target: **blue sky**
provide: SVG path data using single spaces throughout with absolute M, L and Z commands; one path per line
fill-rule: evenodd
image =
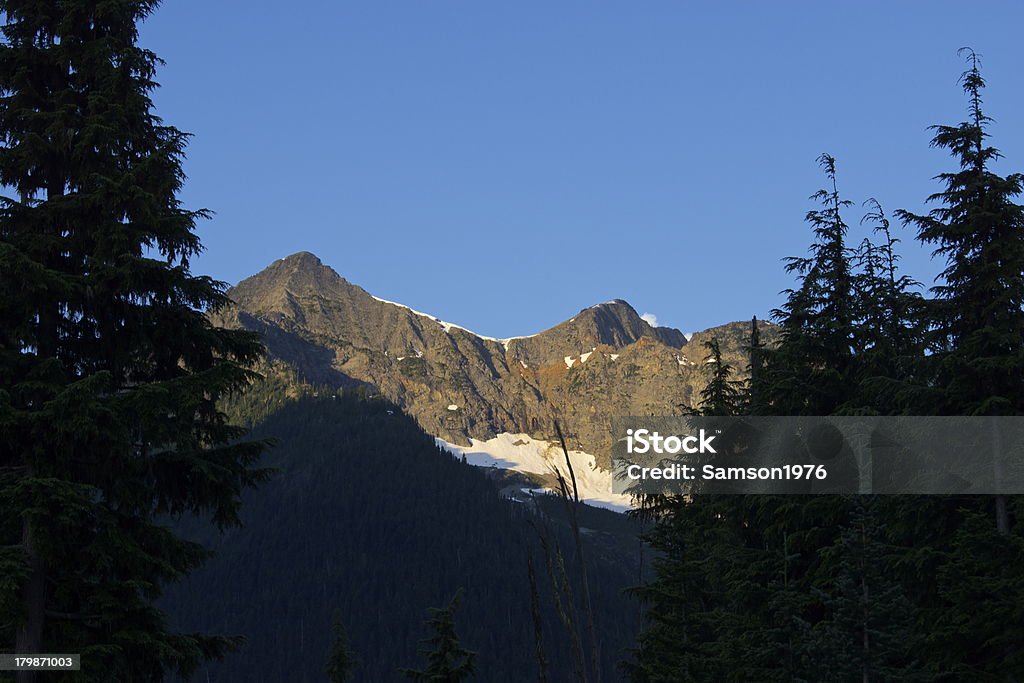
M 982 55 L 993 143 L 1007 156 L 999 171 L 1024 170 L 1023 2 L 451 2 L 446 0 L 360 3 L 302 0 L 289 3 L 172 0 L 143 25 L 141 43 L 165 59 L 156 111 L 169 123 L 195 135 L 188 152 L 185 204 L 217 212 L 199 231 L 207 250 L 193 268 L 232 283 L 291 253 L 306 249 L 370 292 L 494 337 L 527 334 L 549 327 L 592 304 L 617 297 L 685 332 L 769 312 L 791 282 L 780 259 L 804 253 L 811 237 L 802 216 L 815 205 L 807 198 L 824 183 L 814 159 L 825 150 L 837 158 L 841 192 L 857 204 L 846 217 L 856 227 L 864 198 L 877 197 L 887 209 L 923 210 L 925 197 L 939 188 L 931 176 L 953 168 L 946 152 L 929 149 L 929 124 L 960 122 L 967 111 L 956 79 L 965 67 L 956 49 L 969 44 Z M 903 231 L 905 264 L 911 274 L 928 283 L 940 266 Z

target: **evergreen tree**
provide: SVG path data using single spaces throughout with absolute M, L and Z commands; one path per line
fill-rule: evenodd
M 455 631 L 454 616 L 461 597 L 461 590 L 452 599 L 445 608 L 430 608 L 430 617 L 426 624 L 433 630 L 433 635 L 422 641 L 424 648 L 420 651 L 427 663 L 423 670 L 402 669 L 403 673 L 410 679 L 435 683 L 459 683 L 472 675 L 475 669 L 475 653 L 462 648 Z
M 935 246 L 935 255 L 945 259 L 945 266 L 927 311 L 931 332 L 928 359 L 929 385 L 909 408 L 929 414 L 1014 415 L 1024 414 L 1024 206 L 1013 202 L 1022 192 L 1023 175 L 1016 173 L 1001 177 L 990 168 L 1002 154 L 987 143 L 990 118 L 982 112 L 982 91 L 985 86 L 977 54 L 965 48 L 969 67 L 960 80 L 969 102 L 969 119 L 955 126 L 938 125 L 931 146 L 949 149 L 960 169 L 938 175 L 945 188 L 929 197 L 929 201 L 942 204 L 923 216 L 900 210 L 898 217 L 917 228 L 919 240 Z
M 202 249 L 193 227 L 206 212 L 183 209 L 176 196 L 184 180 L 181 166 L 187 135 L 160 122 L 150 100 L 158 57 L 137 45 L 137 25 L 159 4 L 154 0 L 116 0 L 112 2 L 1 0 L 3 41 L 0 45 L 0 185 L 15 196 L 0 197 L 0 553 L 5 593 L 0 601 L 0 636 L 16 652 L 80 652 L 84 662 L 79 680 L 158 681 L 172 668 L 187 673 L 197 662 L 222 654 L 233 639 L 169 633 L 153 602 L 165 586 L 201 563 L 206 551 L 171 534 L 159 518 L 182 513 L 208 514 L 220 525 L 236 524 L 239 493 L 263 475 L 252 467 L 263 445 L 236 441 L 242 434 L 216 409 L 219 398 L 246 385 L 253 374 L 246 368 L 262 351 L 254 335 L 213 328 L 203 312 L 227 304 L 222 283 L 190 273 L 189 262 Z M 19 674 L 21 681 L 35 681 L 34 673 Z
M 647 622 L 639 637 L 633 658 L 625 667 L 630 679 L 638 683 L 660 683 L 725 679 L 725 670 L 719 654 L 719 636 L 725 617 L 714 597 L 719 578 L 723 576 L 722 563 L 736 556 L 726 527 L 712 517 L 712 506 L 703 504 L 705 499 L 686 501 L 682 497 L 660 502 L 660 518 L 644 539 L 656 552 L 654 563 L 655 580 L 632 590 L 646 608 Z
M 904 382 L 898 395 L 903 412 L 911 414 L 956 415 L 1024 415 L 1024 207 L 1014 201 L 1021 194 L 1024 177 L 1018 173 L 1000 177 L 991 167 L 1002 155 L 988 143 L 990 119 L 982 110 L 982 92 L 985 87 L 977 54 L 964 48 L 968 67 L 959 80 L 968 100 L 968 119 L 960 124 L 933 126 L 932 146 L 949 150 L 959 168 L 937 176 L 944 188 L 928 198 L 940 205 L 924 216 L 901 210 L 897 216 L 918 231 L 918 239 L 932 245 L 945 264 L 923 312 L 929 353 L 919 361 L 918 375 Z M 1024 660 L 1020 655 L 1020 612 L 1009 606 L 1024 602 L 1024 585 L 1019 568 L 1024 560 L 1024 535 L 1012 522 L 1021 515 L 1021 500 L 996 495 L 995 500 L 977 497 L 897 499 L 891 513 L 894 538 L 910 547 L 904 585 L 915 585 L 914 598 L 929 626 L 925 643 L 929 663 L 943 673 L 967 679 L 1015 680 L 1024 676 Z
M 334 636 L 328 655 L 328 661 L 326 669 L 330 683 L 345 683 L 352 678 L 356 664 L 355 657 L 350 648 L 346 630 L 340 618 L 336 618 L 333 626 Z
M 909 381 L 924 354 L 924 323 L 922 318 L 923 300 L 916 290 L 920 283 L 899 272 L 896 244 L 900 241 L 892 235 L 889 221 L 877 199 L 870 199 L 864 204 L 870 208 L 861 221 L 870 223 L 873 231 L 883 239 L 878 245 L 869 238 L 863 240 L 853 255 L 853 300 L 855 309 L 854 364 L 851 379 L 857 385 L 856 396 L 843 408 L 846 413 L 887 414 L 899 413 L 900 408 L 894 394 L 902 383 Z
M 640 638 L 632 680 L 1019 680 L 1024 673 L 1020 605 L 1024 603 L 1024 533 L 1012 524 L 1024 511 L 1018 498 L 996 497 L 996 525 L 990 524 L 992 501 L 981 497 L 763 497 L 696 496 L 651 507 L 658 521 L 648 538 L 658 555 L 655 580 L 636 591 L 648 607 L 648 625 Z M 1021 207 L 1012 201 L 1021 191 L 1022 176 L 997 177 L 989 167 L 999 154 L 985 143 L 988 120 L 981 111 L 982 79 L 976 56 L 968 51 L 969 67 L 962 80 L 970 101 L 971 120 L 956 127 L 938 127 L 934 145 L 952 150 L 961 170 L 940 176 L 946 187 L 931 198 L 943 204 L 928 215 L 898 214 L 947 260 L 931 302 L 914 293 L 916 283 L 898 273 L 896 244 L 881 206 L 872 200 L 866 217 L 882 240 L 847 250 L 841 210 L 848 204 L 836 192 L 834 161 L 821 158 L 832 187 L 817 194 L 825 208 L 807 214 L 816 234 L 809 258 L 789 261 L 800 280 L 776 315 L 783 330 L 779 348 L 765 350 L 760 381 L 753 382 L 752 410 L 771 414 L 900 413 L 991 415 L 1020 414 L 1024 364 L 1024 224 Z M 751 351 L 759 346 L 753 328 Z
M 833 545 L 821 552 L 823 562 L 833 573 L 827 584 L 815 591 L 827 615 L 814 625 L 809 638 L 815 669 L 823 680 L 902 681 L 931 680 L 924 672 L 919 652 L 923 641 L 917 628 L 920 612 L 910 600 L 893 570 L 900 553 L 887 540 L 884 527 L 886 506 L 883 498 L 869 496 L 853 496 L 848 500 L 849 510 Z
M 733 379 L 734 368 L 723 360 L 718 339 L 714 338 L 702 344 L 709 353 L 704 359 L 705 368 L 709 369 L 709 380 L 701 392 L 701 399 L 697 413 L 706 416 L 728 416 L 742 414 L 744 406 L 744 382 Z
M 835 158 L 823 153 L 818 159 L 831 188 L 820 190 L 811 197 L 821 202 L 822 208 L 809 211 L 805 219 L 813 228 L 815 238 L 808 257 L 792 257 L 787 260 L 786 271 L 798 274 L 800 286 L 786 291 L 787 301 L 772 313 L 782 328 L 780 345 L 766 354 L 767 375 L 764 389 L 769 410 L 778 415 L 829 415 L 851 398 L 855 311 L 850 254 L 845 242 L 848 227 L 841 213 L 851 203 L 841 197 L 837 187 Z
M 747 398 L 748 410 L 751 414 L 758 415 L 764 413 L 763 396 L 763 373 L 765 346 L 761 339 L 757 317 L 753 316 L 751 323 L 748 350 L 748 377 Z

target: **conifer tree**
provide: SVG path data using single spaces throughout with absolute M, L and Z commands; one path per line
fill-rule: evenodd
M 877 244 L 865 237 L 853 255 L 853 300 L 855 312 L 855 356 L 851 379 L 857 386 L 856 395 L 843 411 L 873 414 L 897 414 L 900 409 L 894 394 L 901 384 L 911 380 L 923 354 L 924 322 L 922 318 L 923 298 L 916 290 L 920 284 L 898 270 L 900 257 L 895 250 L 899 240 L 892 235 L 889 221 L 877 199 L 869 199 L 864 203 L 869 209 L 860 222 L 870 223 L 873 231 L 883 239 Z
M 698 414 L 706 416 L 727 416 L 738 415 L 743 411 L 744 393 L 744 382 L 732 379 L 735 369 L 723 360 L 719 342 L 716 337 L 702 344 L 708 353 L 704 360 L 705 367 L 710 369 L 708 382 L 702 390 Z
M 187 135 L 165 124 L 153 113 L 151 100 L 158 57 L 137 45 L 137 24 L 157 8 L 156 0 L 116 0 L 112 2 L 1 0 L 3 40 L 0 44 L 0 185 L 7 196 L 0 197 L 0 570 L 0 637 L 13 652 L 81 652 L 84 668 L 77 680 L 158 681 L 171 669 L 186 673 L 198 662 L 222 654 L 233 639 L 169 633 L 154 602 L 164 587 L 202 562 L 206 551 L 173 535 L 159 518 L 184 513 L 210 515 L 220 525 L 236 524 L 240 491 L 263 476 L 252 467 L 263 445 L 236 441 L 243 434 L 220 414 L 216 401 L 250 381 L 249 365 L 262 350 L 253 334 L 215 329 L 203 313 L 227 304 L 223 284 L 190 271 L 190 261 L 202 249 L 194 225 L 207 213 L 184 208 L 178 200 Z M 28 671 L 18 681 L 36 680 Z
M 434 634 L 422 641 L 424 647 L 420 651 L 425 660 L 425 668 L 420 670 L 408 669 L 400 670 L 412 680 L 436 683 L 460 683 L 474 673 L 476 654 L 462 647 L 455 631 L 454 616 L 461 598 L 460 590 L 444 608 L 431 608 L 427 624 Z
M 985 86 L 978 57 L 971 49 L 964 49 L 969 66 L 960 79 L 969 103 L 969 119 L 955 126 L 936 125 L 932 146 L 950 150 L 960 168 L 938 175 L 945 188 L 929 197 L 929 201 L 941 204 L 924 216 L 900 210 L 899 218 L 917 228 L 919 240 L 935 246 L 935 254 L 946 262 L 927 312 L 931 330 L 928 361 L 930 390 L 921 392 L 912 408 L 930 414 L 997 415 L 1024 415 L 1024 207 L 1014 201 L 1021 194 L 1024 177 L 1019 172 L 1002 177 L 991 169 L 1001 153 L 987 143 L 990 118 L 982 111 L 982 92 Z
M 940 415 L 1024 415 L 1024 207 L 1017 203 L 1024 178 L 1019 172 L 1000 177 L 992 168 L 1002 154 L 988 143 L 991 120 L 982 109 L 984 85 L 979 56 L 965 47 L 967 66 L 959 81 L 968 101 L 968 118 L 958 125 L 935 125 L 932 146 L 947 149 L 956 161 L 957 169 L 937 176 L 944 188 L 928 198 L 939 205 L 924 216 L 901 210 L 897 216 L 917 230 L 919 240 L 934 246 L 945 266 L 922 313 L 927 329 L 928 354 L 919 361 L 918 375 L 905 383 L 898 395 L 904 413 Z M 956 498 L 900 499 L 893 502 L 892 531 L 897 541 L 914 546 L 908 566 L 915 570 L 915 601 L 924 612 L 929 627 L 925 643 L 929 661 L 938 671 L 961 678 L 1011 680 L 1024 676 L 1024 660 L 1020 655 L 1020 613 L 1009 606 L 1024 602 L 1024 582 L 1018 569 L 1024 561 L 1024 543 L 1019 525 L 1012 524 L 1021 513 L 1021 500 L 998 496 L 994 499 L 962 496 Z
M 813 228 L 815 238 L 808 257 L 792 257 L 787 260 L 786 271 L 798 274 L 800 286 L 786 291 L 787 301 L 772 313 L 781 326 L 781 343 L 767 354 L 766 400 L 772 413 L 782 415 L 828 415 L 850 398 L 853 355 L 855 309 L 852 296 L 853 278 L 850 261 L 850 252 L 845 243 L 848 227 L 841 212 L 851 204 L 842 198 L 838 190 L 835 158 L 823 153 L 818 160 L 825 173 L 830 188 L 820 190 L 811 197 L 821 203 L 822 208 L 809 211 L 805 219 Z
M 632 590 L 646 608 L 647 622 L 639 637 L 633 658 L 626 666 L 630 679 L 636 683 L 662 683 L 709 680 L 724 680 L 727 672 L 723 662 L 720 638 L 728 619 L 716 597 L 721 588 L 729 559 L 739 557 L 728 527 L 714 517 L 715 507 L 705 498 L 690 501 L 676 498 L 659 506 L 660 518 L 644 539 L 656 552 L 654 563 L 655 580 Z
M 328 655 L 328 660 L 326 670 L 330 683 L 345 683 L 353 677 L 356 663 L 355 658 L 350 648 L 346 629 L 340 618 L 336 618 L 333 628 L 334 636 Z
M 758 415 L 764 413 L 763 396 L 763 383 L 764 379 L 763 372 L 765 346 L 762 342 L 757 317 L 753 316 L 751 324 L 748 346 L 748 376 L 747 403 L 748 410 L 751 414 Z
M 815 590 L 826 614 L 814 627 L 809 637 L 815 671 L 824 680 L 899 681 L 930 680 L 924 672 L 919 650 L 923 642 L 917 625 L 920 615 L 893 571 L 893 565 L 900 555 L 888 542 L 884 529 L 886 505 L 884 499 L 871 496 L 852 496 L 848 501 L 848 512 L 834 543 L 821 552 L 822 561 L 833 573 L 828 582 Z
M 1019 499 L 996 498 L 996 525 L 990 524 L 992 501 L 979 497 L 759 497 L 697 496 L 657 508 L 661 516 L 649 539 L 661 554 L 655 580 L 637 592 L 651 608 L 633 672 L 634 680 L 695 680 L 733 676 L 740 680 L 1016 680 L 1024 674 L 1020 609 L 1024 596 L 1021 567 L 1024 537 L 1012 523 L 1024 510 Z M 898 272 L 895 240 L 879 204 L 870 200 L 867 219 L 882 239 L 847 250 L 841 210 L 847 206 L 836 190 L 834 161 L 821 158 L 832 187 L 815 195 L 825 207 L 807 214 L 816 234 L 810 257 L 788 263 L 800 280 L 776 315 L 783 330 L 780 347 L 766 350 L 762 374 L 766 413 L 823 415 L 845 412 L 992 415 L 1020 415 L 1024 382 L 1024 245 L 1022 207 L 1014 203 L 1021 190 L 1021 175 L 998 176 L 990 169 L 999 152 L 986 145 L 988 118 L 981 112 L 981 79 L 977 57 L 968 51 L 969 68 L 961 80 L 970 100 L 970 119 L 959 126 L 938 126 L 933 145 L 952 150 L 961 170 L 940 176 L 946 188 L 931 198 L 943 205 L 926 216 L 899 213 L 947 262 L 930 302 L 913 292 L 916 283 Z M 724 557 L 743 557 L 737 565 L 714 561 Z M 686 648 L 670 649 L 684 639 Z

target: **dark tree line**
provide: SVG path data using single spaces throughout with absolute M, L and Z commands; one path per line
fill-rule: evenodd
M 364 674 L 386 679 L 415 657 L 414 613 L 464 587 L 466 639 L 479 656 L 456 644 L 453 606 L 433 612 L 424 666 L 410 675 L 464 677 L 474 668 L 489 680 L 523 680 L 549 652 L 551 678 L 565 680 L 574 674 L 557 616 L 528 607 L 553 603 L 558 591 L 524 571 L 534 537 L 529 514 L 500 499 L 483 474 L 443 456 L 412 422 L 381 404 L 347 398 L 301 401 L 281 408 L 272 397 L 249 396 L 252 410 L 273 414 L 257 432 L 285 442 L 270 461 L 288 472 L 246 511 L 259 530 L 218 535 L 215 528 L 237 525 L 242 492 L 266 477 L 256 466 L 263 448 L 221 413 L 222 399 L 250 383 L 261 346 L 252 334 L 214 328 L 205 314 L 227 304 L 222 283 L 191 273 L 190 262 L 202 250 L 194 227 L 206 214 L 178 202 L 187 135 L 159 120 L 151 105 L 159 57 L 137 45 L 137 24 L 157 8 L 157 0 L 0 0 L 0 414 L 0 637 L 7 652 L 77 651 L 85 665 L 75 680 L 156 681 L 226 655 L 241 641 L 190 631 L 234 625 L 257 645 L 222 669 L 247 679 L 296 680 L 296 669 L 274 646 L 316 654 L 300 676 L 350 678 L 355 661 L 340 629 L 330 650 L 330 611 L 343 611 Z M 656 578 L 635 591 L 649 610 L 629 674 L 637 681 L 738 680 L 1016 680 L 1024 677 L 1024 542 L 1020 500 L 1006 497 L 721 497 L 661 501 L 650 509 Z M 1024 412 L 1024 226 L 1021 174 L 996 175 L 978 59 L 972 52 L 962 82 L 970 116 L 957 126 L 936 126 L 932 145 L 949 150 L 957 167 L 940 175 L 930 214 L 895 213 L 945 264 L 927 297 L 898 268 L 897 243 L 881 205 L 869 200 L 866 219 L 876 235 L 852 246 L 834 158 L 820 158 L 827 182 L 806 218 L 815 237 L 808 255 L 787 262 L 797 282 L 776 314 L 782 342 L 768 349 L 752 324 L 749 383 L 742 387 L 714 343 L 708 344 L 711 377 L 697 409 L 707 415 L 753 414 L 1020 415 Z M 634 629 L 619 589 L 630 572 L 615 541 L 587 539 L 588 568 L 570 594 L 593 597 L 592 670 L 607 670 Z M 168 585 L 190 574 L 161 604 L 190 632 L 177 634 L 156 605 Z M 551 532 L 583 559 L 575 517 L 571 527 Z M 194 574 L 210 553 L 187 536 L 223 551 L 218 562 Z M 169 524 L 184 513 L 206 520 Z
M 647 608 L 647 621 L 628 669 L 634 681 L 797 681 L 1018 680 L 1024 677 L 1024 535 L 1021 500 L 999 496 L 817 496 L 699 496 L 655 501 L 644 510 L 657 521 L 647 538 L 658 554 L 655 579 L 635 590 Z M 825 154 L 820 159 L 828 185 L 813 196 L 820 206 L 806 214 L 814 238 L 807 256 L 787 260 L 797 282 L 773 317 L 782 329 L 779 345 L 767 349 L 760 343 L 756 318 L 751 329 L 749 379 L 738 392 L 733 371 L 708 344 L 710 378 L 697 411 L 702 414 L 819 415 L 1024 415 L 1024 207 L 1015 202 L 1022 191 L 1022 175 L 999 176 L 992 168 L 1000 153 L 988 143 L 989 119 L 982 110 L 983 81 L 977 56 L 967 49 L 968 68 L 960 80 L 968 100 L 968 120 L 953 126 L 934 126 L 933 146 L 949 150 L 956 168 L 936 176 L 942 187 L 928 199 L 935 207 L 924 216 L 901 210 L 895 214 L 945 265 L 927 296 L 898 267 L 897 241 L 879 202 L 869 199 L 865 219 L 875 235 L 851 246 L 846 215 L 853 206 L 839 191 L 835 159 Z
M 465 659 L 447 656 L 461 649 L 477 653 L 469 680 L 517 682 L 536 678 L 538 642 L 546 656 L 550 681 L 576 680 L 572 643 L 555 604 L 574 614 L 582 611 L 582 587 L 575 571 L 575 544 L 562 500 L 540 495 L 534 505 L 502 499 L 500 473 L 468 465 L 442 451 L 414 420 L 383 400 L 311 389 L 277 407 L 283 393 L 297 389 L 294 375 L 272 368 L 228 410 L 241 423 L 252 423 L 252 436 L 277 442 L 260 463 L 277 471 L 271 480 L 243 496 L 242 527 L 220 532 L 210 523 L 185 517 L 174 525 L 183 536 L 215 550 L 213 558 L 170 589 L 160 603 L 175 627 L 184 631 L 220 630 L 245 636 L 245 648 L 201 669 L 188 680 L 322 681 L 328 667 L 337 680 L 408 681 L 400 668 L 444 676 L 445 660 L 455 676 Z M 604 680 L 615 680 L 616 663 L 626 656 L 639 625 L 635 605 L 624 592 L 638 577 L 634 560 L 636 524 L 616 513 L 587 507 L 579 523 L 591 531 L 584 539 Z M 460 588 L 461 597 L 452 628 L 441 613 Z M 534 558 L 535 580 L 530 582 L 527 557 Z M 344 625 L 344 638 L 337 637 L 339 623 Z M 534 592 L 539 614 L 533 619 Z
M 194 226 L 207 212 L 185 209 L 176 197 L 183 181 L 182 161 L 188 135 L 162 122 L 151 110 L 158 57 L 137 44 L 137 24 L 159 4 L 154 0 L 75 1 L 2 0 L 0 56 L 0 651 L 19 653 L 74 652 L 82 655 L 83 667 L 75 681 L 155 681 L 172 671 L 189 672 L 201 661 L 221 656 L 238 643 L 230 638 L 171 632 L 153 603 L 166 586 L 202 563 L 208 551 L 175 535 L 158 521 L 164 515 L 193 511 L 224 527 L 236 523 L 240 492 L 263 477 L 254 466 L 263 445 L 238 440 L 243 431 L 230 425 L 217 407 L 219 399 L 247 385 L 262 347 L 253 334 L 214 328 L 204 313 L 227 303 L 223 284 L 190 272 L 190 262 L 202 250 Z M 22 671 L 18 681 L 36 681 L 37 673 Z

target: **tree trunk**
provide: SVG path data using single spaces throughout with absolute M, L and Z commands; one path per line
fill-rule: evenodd
M 998 426 L 998 418 L 991 417 L 990 420 L 993 439 L 994 469 L 994 483 L 997 491 L 1001 488 L 1004 474 L 1003 467 L 1003 451 L 1002 436 Z M 1009 515 L 1006 496 L 998 493 L 995 497 L 995 507 L 996 525 L 998 533 L 1002 535 L 1008 535 L 1010 531 Z
M 35 547 L 31 522 L 26 518 L 23 522 L 23 546 L 28 557 L 29 572 L 22 586 L 21 603 L 24 621 L 17 630 L 14 654 L 20 655 L 41 653 L 43 629 L 45 620 L 46 582 L 45 567 Z M 17 683 L 35 683 L 38 679 L 38 671 L 17 671 L 15 679 Z
M 861 582 L 862 586 L 863 612 L 862 635 L 862 683 L 869 683 L 869 661 L 870 641 L 868 611 L 869 595 L 869 590 L 866 577 L 862 572 Z M 867 571 L 865 566 L 862 571 Z
M 1000 535 L 1008 535 L 1010 531 L 1010 523 L 1006 496 L 1000 494 L 995 497 L 997 530 Z

